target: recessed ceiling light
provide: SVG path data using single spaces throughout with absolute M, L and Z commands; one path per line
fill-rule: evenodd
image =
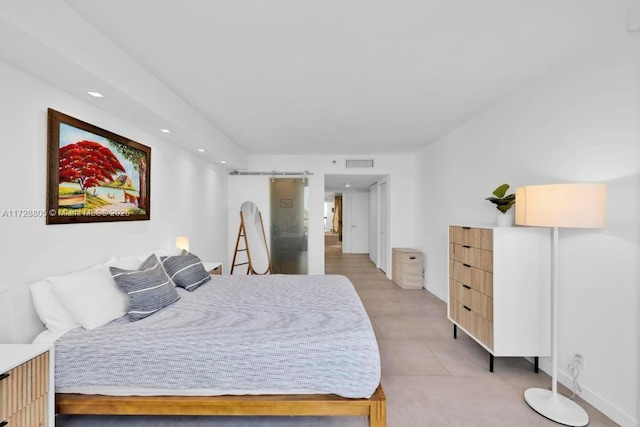
M 219 162 L 222 164 L 226 164 L 228 162 L 224 160 L 223 160 Z
M 169 133 L 172 132 L 168 129 L 160 129 L 161 132 L 165 133 Z
M 199 150 L 198 148 L 198 152 L 205 152 L 205 149 L 200 148 Z
M 351 185 L 349 184 L 345 184 L 345 187 L 349 188 Z
M 100 93 L 95 91 L 88 91 L 87 93 L 92 96 L 97 98 L 101 98 L 105 96 Z

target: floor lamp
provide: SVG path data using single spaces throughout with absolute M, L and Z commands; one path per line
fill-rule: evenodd
M 558 315 L 558 228 L 604 228 L 606 215 L 606 184 L 586 184 L 578 183 L 529 186 L 516 188 L 516 224 L 525 226 L 552 227 L 552 270 L 551 285 L 552 311 L 551 315 L 552 341 L 552 390 L 535 388 L 526 389 L 524 396 L 527 404 L 538 413 L 556 422 L 570 426 L 584 426 L 588 424 L 589 418 L 585 410 L 572 400 L 557 393 Z

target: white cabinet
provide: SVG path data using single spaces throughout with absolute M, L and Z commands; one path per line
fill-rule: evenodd
M 222 263 L 218 262 L 203 262 L 203 266 L 204 268 L 209 274 L 214 275 L 222 275 L 223 273 Z
M 491 353 L 491 370 L 493 370 L 493 356 L 527 356 L 532 357 L 549 356 L 551 351 L 550 230 L 546 228 L 518 227 L 485 227 L 449 226 L 449 284 L 448 317 L 454 324 L 454 336 L 459 327 Z
M 0 425 L 6 425 L 10 427 L 33 427 L 54 426 L 54 408 L 53 349 L 51 345 L 21 344 L 1 344 L 0 349 Z

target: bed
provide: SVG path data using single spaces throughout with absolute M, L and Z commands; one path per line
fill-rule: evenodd
M 292 276 L 286 275 L 239 276 L 213 276 L 209 282 L 192 292 L 179 289 L 180 300 L 143 320 L 132 322 L 126 316 L 95 329 L 76 328 L 56 339 L 56 412 L 63 414 L 163 415 L 207 415 L 368 416 L 371 427 L 386 427 L 386 399 L 380 383 L 379 351 L 369 319 L 351 283 L 343 276 Z

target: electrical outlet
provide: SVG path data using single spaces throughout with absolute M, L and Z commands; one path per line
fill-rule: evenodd
M 575 352 L 573 358 L 573 365 L 581 370 L 584 370 L 584 358 L 583 354 L 579 352 Z
M 422 272 L 422 276 L 424 279 L 425 275 L 425 269 L 423 269 Z

